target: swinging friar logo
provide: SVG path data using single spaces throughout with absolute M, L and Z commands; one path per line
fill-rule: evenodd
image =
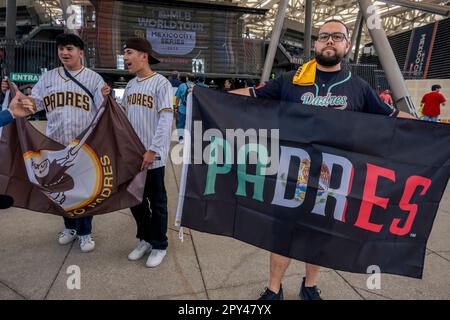
M 114 178 L 113 170 L 110 158 L 106 155 L 99 157 L 93 149 L 85 143 L 100 117 L 101 113 L 99 111 L 89 128 L 80 140 L 73 140 L 65 149 L 56 151 L 49 150 L 31 151 L 27 151 L 23 155 L 28 176 L 31 182 L 39 186 L 48 197 L 62 208 L 69 214 L 73 216 L 85 214 L 89 208 L 93 208 L 100 204 L 105 200 L 111 196 Z

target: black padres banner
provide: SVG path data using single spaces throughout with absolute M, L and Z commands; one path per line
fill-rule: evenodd
M 422 277 L 426 246 L 438 208 L 450 175 L 450 125 L 322 108 L 312 108 L 293 103 L 265 100 L 220 93 L 209 89 L 195 88 L 192 99 L 191 117 L 187 127 L 191 135 L 185 146 L 185 160 L 177 221 L 183 226 L 196 230 L 231 237 L 285 256 L 330 268 L 365 274 L 370 266 L 378 266 L 382 272 L 418 278 Z

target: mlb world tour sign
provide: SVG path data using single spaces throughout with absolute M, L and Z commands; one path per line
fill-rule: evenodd
M 366 273 L 369 266 L 376 265 L 382 272 L 418 278 L 422 277 L 426 246 L 438 208 L 450 175 L 450 126 L 442 123 L 433 123 L 317 107 L 313 108 L 299 104 L 237 96 L 196 87 L 188 110 L 190 138 L 186 142 L 177 221 L 182 226 L 209 233 L 228 236 L 288 257 L 339 270 L 361 273 Z

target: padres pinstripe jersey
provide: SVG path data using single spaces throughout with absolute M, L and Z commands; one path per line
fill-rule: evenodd
M 94 97 L 94 102 L 90 97 L 83 89 L 66 76 L 62 67 L 58 67 L 44 74 L 36 85 L 32 88 L 32 97 L 35 99 L 38 111 L 45 110 L 48 121 L 46 131 L 46 135 L 56 141 L 64 145 L 68 145 L 77 136 L 89 125 L 103 101 L 101 90 L 104 85 L 104 81 L 100 75 L 84 66 L 80 71 L 70 73 L 91 92 Z
M 162 158 L 153 162 L 149 169 L 154 169 L 165 165 L 170 145 L 170 140 L 173 117 L 172 94 L 172 87 L 169 81 L 163 76 L 155 72 L 151 75 L 145 78 L 134 77 L 128 84 L 124 92 L 122 103 L 126 111 L 129 120 L 147 151 L 148 149 L 154 151 Z

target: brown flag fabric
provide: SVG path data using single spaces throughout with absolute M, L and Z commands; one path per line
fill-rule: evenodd
M 128 120 L 125 114 L 112 98 L 108 97 L 90 125 L 66 147 L 45 136 L 36 129 L 26 119 L 19 119 L 4 128 L 0 141 L 0 194 L 6 194 L 14 197 L 14 206 L 31 210 L 68 217 L 80 217 L 107 213 L 136 205 L 142 201 L 145 179 L 145 172 L 139 172 L 145 149 Z

